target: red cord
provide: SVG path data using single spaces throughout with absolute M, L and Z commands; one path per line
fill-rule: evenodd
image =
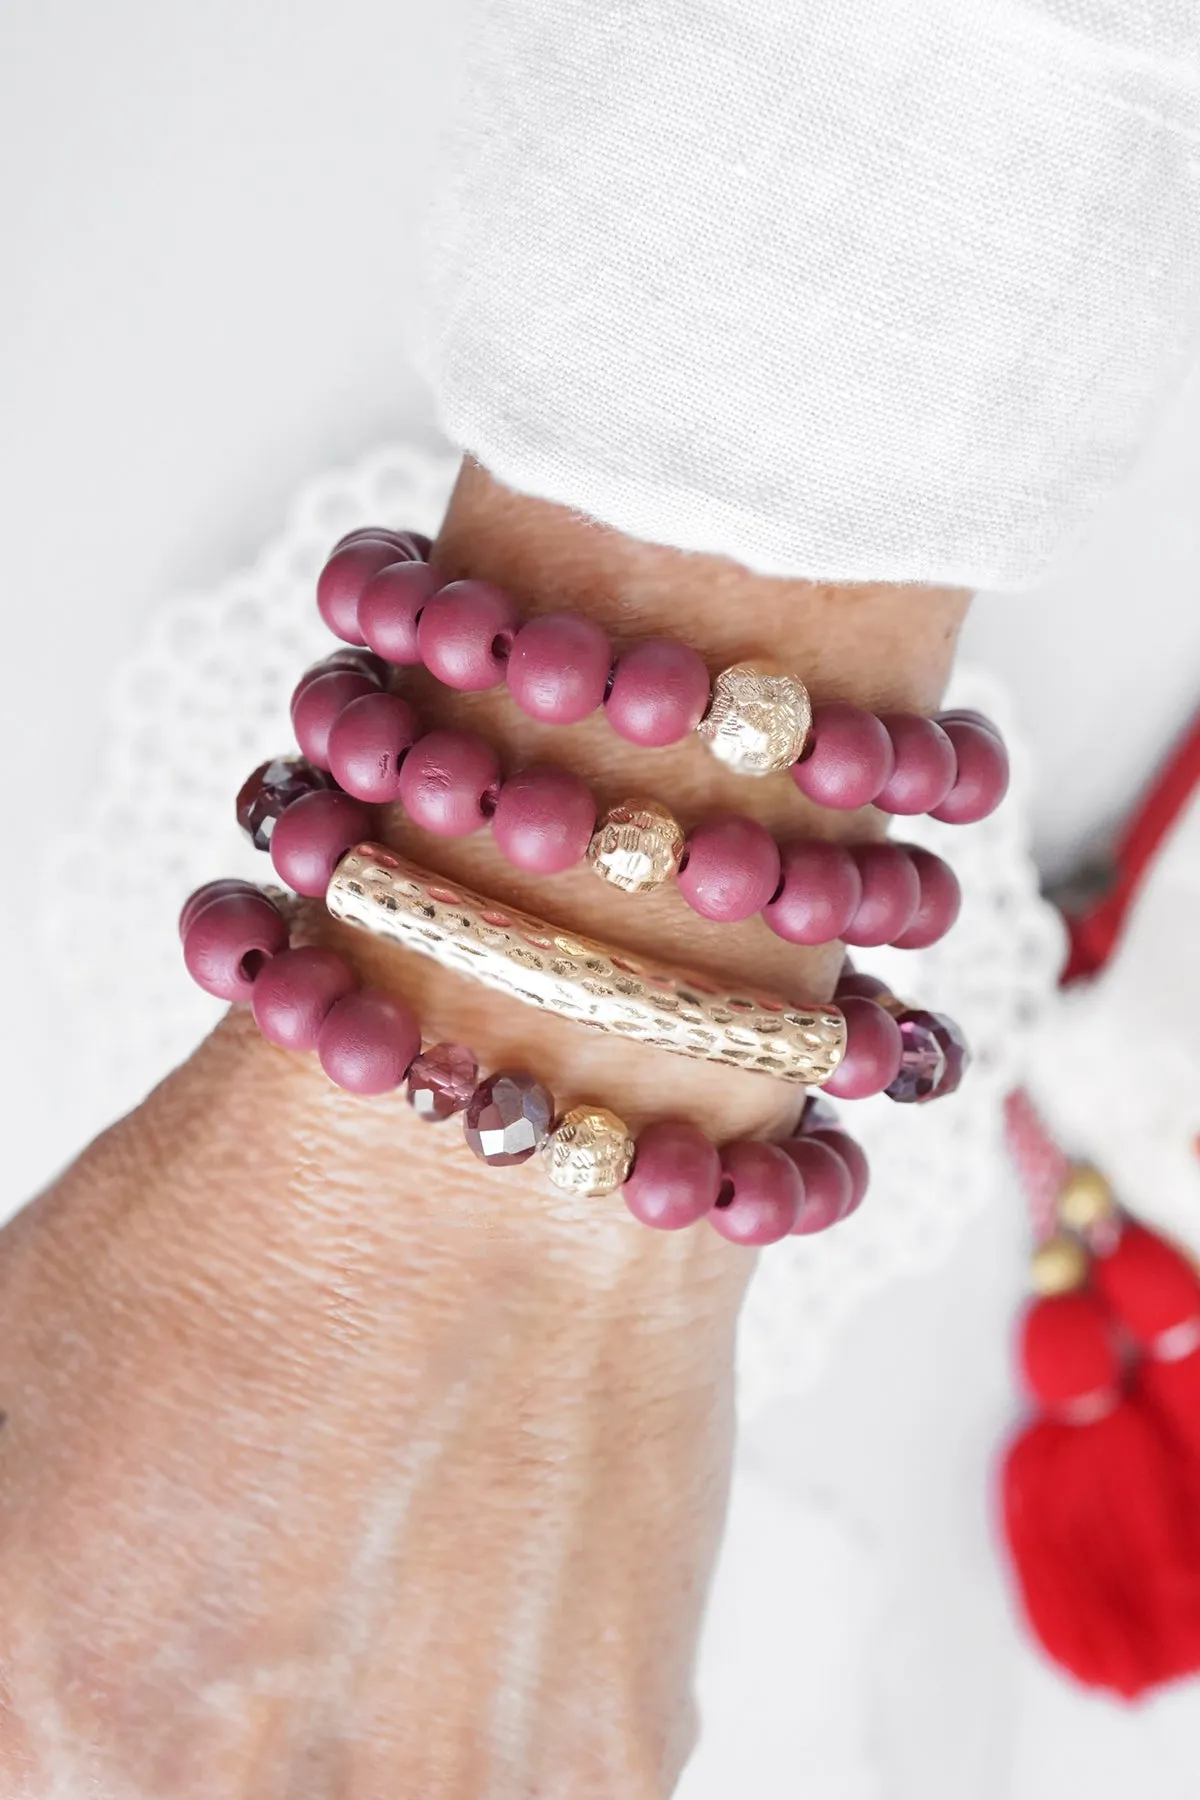
M 1107 962 L 1123 929 L 1125 919 L 1146 871 L 1163 840 L 1200 784 L 1200 713 L 1169 759 L 1118 843 L 1114 858 L 1115 882 L 1092 910 L 1066 919 L 1070 950 L 1062 978 L 1063 984 L 1095 974 Z

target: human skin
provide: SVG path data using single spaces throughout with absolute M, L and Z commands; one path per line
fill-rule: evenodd
M 0 1783 L 7 1800 L 391 1800 L 663 1800 L 693 1744 L 690 1668 L 729 1483 L 733 1330 L 755 1257 L 702 1227 L 670 1235 L 645 1230 L 613 1200 L 570 1201 L 549 1192 L 537 1166 L 488 1172 L 468 1154 L 457 1125 L 424 1126 L 398 1095 L 365 1101 L 334 1090 L 313 1060 L 274 1050 L 236 1009 L 196 1054 L 0 1234 Z M 748 654 L 775 656 L 802 671 L 817 695 L 927 711 L 937 704 L 967 602 L 958 591 L 763 580 L 730 563 L 633 542 L 551 505 L 515 496 L 467 462 L 434 554 L 444 576 L 483 575 L 511 587 L 527 609 L 580 608 L 621 636 L 685 634 L 714 669 Z M 414 999 L 426 1038 L 469 1042 L 486 1067 L 523 1067 L 545 1080 L 561 1104 L 597 1099 L 637 1125 L 670 1114 L 694 1119 L 719 1138 L 787 1130 L 796 1102 L 769 1082 L 581 1032 L 335 926 L 312 908 L 304 928 L 341 944 L 369 979 Z M 761 925 L 707 927 L 671 892 L 634 900 L 577 871 L 546 884 L 505 866 L 484 837 L 409 846 L 442 871 L 600 937 L 815 999 L 831 993 L 839 952 L 785 946 Z M 729 805 L 787 831 L 862 837 L 882 822 L 815 813 L 786 780 L 739 781 L 693 743 L 647 755 L 594 721 L 560 732 L 525 721 L 502 694 L 448 696 L 427 688 L 424 714 L 479 723 L 512 761 L 547 755 L 584 773 L 606 803 L 652 787 L 684 822 Z

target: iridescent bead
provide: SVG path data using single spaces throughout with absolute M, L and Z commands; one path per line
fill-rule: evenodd
M 410 1066 L 406 1098 L 416 1114 L 428 1122 L 440 1122 L 466 1109 L 478 1085 L 479 1071 L 477 1059 L 466 1046 L 450 1043 L 439 1043 L 422 1052 Z
M 490 1166 L 499 1167 L 522 1163 L 534 1155 L 546 1138 L 554 1111 L 554 1102 L 547 1089 L 527 1074 L 499 1072 L 481 1083 L 471 1098 L 465 1113 L 464 1133 L 467 1144 L 478 1157 Z
M 301 757 L 275 757 L 258 767 L 239 790 L 236 802 L 237 822 L 257 850 L 268 851 L 275 825 L 285 810 L 304 794 L 330 788 L 334 785 L 332 778 Z
M 958 1088 L 969 1059 L 966 1043 L 955 1022 L 946 1016 L 923 1010 L 911 1010 L 902 1013 L 897 1021 L 902 1043 L 900 1071 L 885 1090 L 889 1098 L 900 1103 L 923 1103 L 943 1097 Z

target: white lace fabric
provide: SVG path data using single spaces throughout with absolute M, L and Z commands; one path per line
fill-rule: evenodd
M 176 923 L 181 901 L 198 885 L 223 874 L 269 880 L 269 867 L 235 826 L 233 796 L 250 769 L 292 743 L 287 704 L 299 671 L 331 647 L 314 605 L 315 578 L 333 540 L 358 523 L 383 520 L 435 532 L 447 500 L 457 461 L 398 444 L 314 482 L 301 493 L 283 532 L 250 568 L 215 589 L 163 605 L 146 640 L 119 671 L 111 692 L 107 748 L 82 825 L 49 846 L 48 865 L 87 870 L 87 929 L 58 881 L 43 884 L 51 902 L 39 925 L 70 1016 L 77 1125 L 92 1131 L 134 1104 L 211 1029 L 223 1008 L 192 985 L 182 966 Z M 937 1263 L 1001 1176 L 999 1102 L 1020 1075 L 1030 1030 L 1047 1008 L 1062 950 L 1057 917 L 1039 900 L 1021 812 L 1023 757 L 1016 743 L 1014 793 L 990 820 L 958 830 L 925 819 L 904 822 L 904 836 L 947 855 L 965 889 L 962 920 L 942 944 L 917 954 L 882 951 L 861 958 L 904 993 L 960 1019 L 971 1041 L 975 1060 L 959 1095 L 930 1107 L 900 1107 L 881 1099 L 847 1108 L 847 1121 L 873 1161 L 871 1193 L 858 1216 L 822 1238 L 789 1241 L 763 1254 L 743 1319 L 739 1368 L 747 1407 L 809 1381 L 842 1324 L 882 1283 Z M 953 701 L 989 712 L 1013 740 L 1008 699 L 984 675 L 963 671 L 955 678 Z

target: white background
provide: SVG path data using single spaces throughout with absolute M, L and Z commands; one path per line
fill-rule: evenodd
M 5 995 L 3 1212 L 72 1152 L 54 1101 L 70 1071 L 70 1018 L 45 1016 L 26 850 L 86 802 L 107 675 L 166 596 L 207 585 L 243 565 L 278 527 L 297 483 L 388 438 L 435 436 L 430 408 L 405 362 L 417 229 L 461 6 L 378 0 L 171 8 L 139 0 L 44 0 L 7 10 L 0 25 L 0 538 L 3 560 L 5 795 L 0 971 Z M 950 1270 L 891 1291 L 858 1330 L 817 1394 L 772 1413 L 748 1431 L 729 1554 L 708 1644 L 711 1735 L 686 1788 L 688 1800 L 806 1794 L 829 1800 L 920 1795 L 922 1800 L 1193 1795 L 1199 1709 L 1189 1693 L 1133 1717 L 1075 1696 L 1021 1650 L 996 1573 L 986 1513 L 986 1464 L 1010 1411 L 1004 1340 L 1020 1286 L 1021 1230 L 1015 1207 L 972 1226 Z M 1119 816 L 1196 701 L 1200 681 L 1200 385 L 1192 384 L 1088 546 L 1035 595 L 977 603 L 968 650 L 1014 685 L 1041 771 L 1035 823 L 1043 866 L 1059 874 Z M 76 871 L 81 930 L 86 930 L 86 871 Z

